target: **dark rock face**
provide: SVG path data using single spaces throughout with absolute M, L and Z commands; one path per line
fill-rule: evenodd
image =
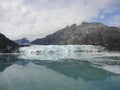
M 0 53 L 11 53 L 18 52 L 18 49 L 19 45 L 5 37 L 4 35 L 0 33 Z
M 29 43 L 30 42 L 27 38 L 23 38 L 21 39 L 15 40 L 15 42 L 21 45 L 24 45 Z
M 32 44 L 47 45 L 98 45 L 105 46 L 107 49 L 112 50 L 120 50 L 120 29 L 116 27 L 109 27 L 103 24 L 94 22 L 89 23 L 85 22 L 81 23 L 83 24 L 77 26 L 76 24 L 71 25 L 73 26 L 68 26 L 52 34 L 45 37 L 46 38 L 37 39 L 31 42 Z

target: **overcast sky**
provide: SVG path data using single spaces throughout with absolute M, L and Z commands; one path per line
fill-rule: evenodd
M 107 25 L 109 25 L 120 26 L 120 0 L 0 0 L 0 32 L 4 34 L 9 38 L 13 40 L 19 39 L 25 37 L 26 37 L 31 40 L 35 40 L 34 39 L 43 37 L 60 29 L 65 27 L 66 25 L 70 25 L 74 23 L 79 24 L 81 24 L 81 22 L 86 21 L 90 22 L 91 21 L 97 22 L 101 22 Z

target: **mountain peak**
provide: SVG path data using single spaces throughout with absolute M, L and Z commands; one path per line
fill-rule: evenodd
M 82 22 L 81 25 L 88 25 L 90 23 L 86 22 Z
M 93 25 L 106 27 L 107 26 L 103 24 L 98 22 L 89 22 L 91 23 L 87 22 L 82 22 L 81 25 Z
M 28 44 L 30 41 L 25 37 L 17 40 L 14 41 L 17 43 L 21 45 L 24 44 Z

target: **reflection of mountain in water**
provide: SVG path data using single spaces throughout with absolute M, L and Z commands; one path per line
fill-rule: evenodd
M 41 65 L 47 67 L 49 69 L 51 69 L 55 71 L 68 77 L 71 77 L 77 80 L 77 79 L 81 78 L 85 80 L 85 81 L 96 80 L 103 80 L 111 76 L 117 75 L 113 73 L 106 70 L 99 68 L 93 66 L 95 65 L 90 62 L 86 61 L 81 61 L 70 59 L 65 59 L 67 60 L 55 61 L 39 60 L 32 60 L 31 62 L 37 65 Z M 18 59 L 16 55 L 4 55 L 0 56 L 0 72 L 4 71 L 6 68 L 15 63 L 17 63 L 19 65 L 25 66 L 31 61 L 29 60 L 30 61 L 26 60 L 22 60 Z
M 19 56 L 15 55 L 0 55 L 0 72 L 4 71 L 6 68 L 15 63 L 18 59 L 16 58 Z
M 38 60 L 34 61 L 30 61 L 38 65 L 42 65 L 46 67 L 62 74 L 68 77 L 73 77 L 71 78 L 77 79 L 82 78 L 87 81 L 94 80 L 102 80 L 114 75 L 115 75 L 115 74 L 102 69 L 93 67 L 91 63 L 87 62 L 85 62 L 74 60 L 67 60 L 59 62 L 60 61 L 43 61 Z M 19 64 L 23 64 L 22 62 L 23 62 L 27 63 L 24 61 L 24 60 L 20 62 L 22 63 L 17 63 Z

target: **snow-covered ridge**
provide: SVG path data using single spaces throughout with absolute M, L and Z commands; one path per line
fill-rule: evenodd
M 106 48 L 101 46 L 86 45 L 31 45 L 33 46 L 25 47 L 20 48 L 20 52 L 23 53 L 28 53 L 43 52 L 97 52 L 102 51 Z

